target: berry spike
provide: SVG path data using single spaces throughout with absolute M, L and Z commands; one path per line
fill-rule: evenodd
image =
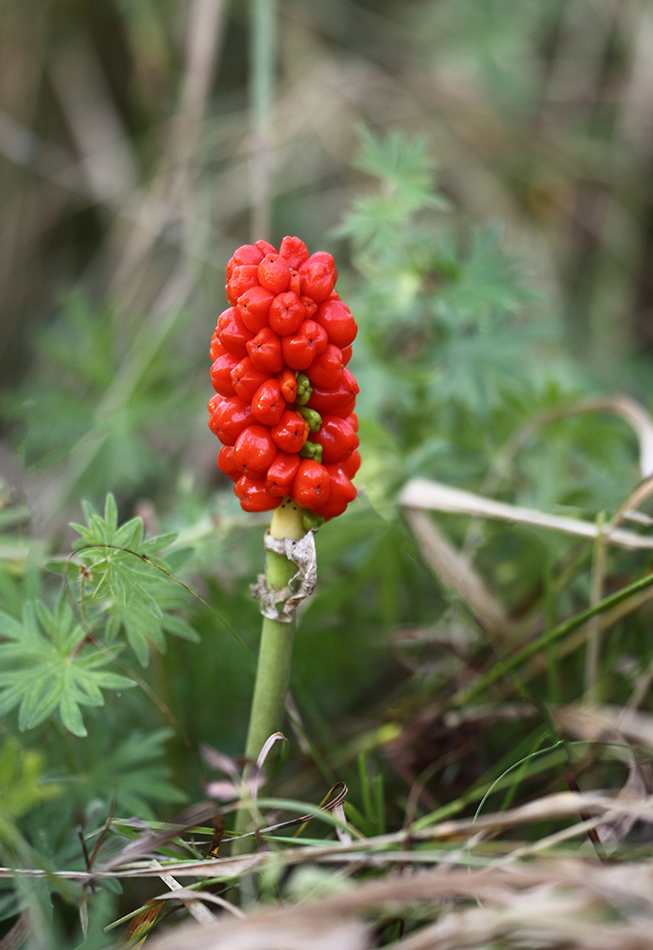
M 245 511 L 265 511 L 276 507 L 286 497 L 317 518 L 331 519 L 344 511 L 357 492 L 351 482 L 360 464 L 354 407 L 359 385 L 346 367 L 358 328 L 352 313 L 334 290 L 338 275 L 332 255 L 319 251 L 311 254 L 298 237 L 286 236 L 278 250 L 264 240 L 237 248 L 226 268 L 227 309 L 221 314 L 211 340 L 211 382 L 217 394 L 209 402 L 210 428 L 222 443 L 217 468 L 235 483 L 234 490 Z

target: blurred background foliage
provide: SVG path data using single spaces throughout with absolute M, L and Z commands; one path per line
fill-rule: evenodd
M 106 647 L 125 649 L 114 669 L 140 685 L 98 708 L 39 718 L 39 695 L 21 723 L 6 696 L 0 735 L 0 794 L 10 803 L 0 837 L 20 861 L 82 866 L 74 825 L 97 830 L 112 810 L 142 818 L 203 794 L 202 741 L 235 755 L 243 746 L 260 618 L 247 587 L 261 568 L 263 519 L 245 515 L 215 465 L 217 444 L 206 428 L 209 340 L 224 301 L 224 266 L 236 246 L 263 236 L 252 228 L 269 200 L 272 242 L 289 233 L 336 255 L 340 292 L 361 325 L 351 366 L 361 386 L 362 495 L 348 513 L 317 532 L 320 588 L 301 616 L 294 662 L 295 748 L 282 781 L 285 794 L 321 798 L 324 782 L 345 777 L 361 810 L 368 768 L 386 808 L 362 818 L 371 834 L 386 820 L 400 826 L 410 788 L 424 772 L 421 808 L 459 802 L 540 742 L 539 701 L 566 704 L 587 695 L 588 673 L 581 640 L 548 654 L 548 669 L 532 664 L 522 672 L 536 706 L 508 715 L 485 713 L 468 725 L 454 697 L 502 651 L 646 572 L 650 554 L 611 549 L 598 574 L 592 543 L 532 527 L 439 515 L 437 528 L 482 576 L 504 627 L 491 647 L 472 621 L 468 605 L 433 577 L 430 542 L 397 509 L 397 494 L 410 477 L 427 477 L 505 501 L 592 520 L 614 514 L 644 473 L 639 442 L 613 398 L 622 393 L 650 408 L 653 318 L 653 3 L 645 0 L 278 0 L 268 149 L 270 192 L 258 172 L 251 125 L 252 5 L 222 0 L 2 0 L 0 42 L 0 591 L 6 639 L 25 637 L 24 603 L 44 599 L 51 619 L 68 597 Z M 79 569 L 104 576 L 96 558 L 68 557 L 83 510 L 105 539 L 141 550 L 139 521 L 120 530 L 106 493 L 115 495 L 121 522 L 140 517 L 148 538 L 166 531 L 164 565 L 206 600 L 203 606 L 161 576 L 85 592 Z M 653 656 L 645 597 L 638 613 L 617 624 L 598 661 L 601 699 L 646 706 Z M 581 764 L 589 784 L 622 777 L 622 765 L 588 758 Z M 526 790 L 564 787 L 559 764 L 544 763 Z M 500 703 L 514 692 L 506 679 L 489 698 Z M 8 896 L 0 911 L 11 922 L 18 906 Z

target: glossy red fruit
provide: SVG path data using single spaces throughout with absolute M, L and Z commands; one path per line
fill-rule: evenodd
M 255 423 L 250 406 L 237 396 L 223 398 L 209 419 L 209 427 L 224 445 L 233 445 L 244 428 Z
M 270 327 L 266 327 L 253 337 L 246 345 L 247 352 L 252 362 L 256 368 L 269 375 L 280 373 L 284 367 L 284 362 L 281 349 L 281 339 Z
M 255 480 L 247 475 L 242 475 L 235 485 L 234 490 L 240 502 L 243 509 L 248 512 L 261 512 L 271 510 L 279 506 L 281 502 L 282 498 L 273 496 L 266 487 L 264 481 L 259 479 Z
M 276 253 L 269 253 L 263 259 L 258 267 L 258 281 L 261 286 L 276 294 L 285 292 L 288 288 L 290 280 L 290 270 L 286 261 Z
M 273 440 L 268 427 L 256 424 L 247 427 L 240 433 L 235 443 L 234 450 L 235 459 L 242 473 L 249 474 L 255 473 L 253 477 L 258 477 L 269 468 L 277 454 L 277 448 Z
M 287 408 L 279 421 L 271 430 L 272 437 L 280 450 L 287 453 L 298 453 L 306 441 L 309 431 L 309 425 L 300 414 Z
M 341 349 L 343 365 L 347 366 L 352 356 L 352 346 L 351 344 Z
M 278 423 L 287 407 L 286 401 L 282 395 L 279 380 L 275 377 L 271 377 L 262 383 L 252 398 L 251 407 L 252 413 L 258 422 L 267 426 L 273 426 Z
M 312 509 L 314 513 L 328 520 L 343 513 L 347 506 L 356 497 L 357 491 L 340 465 L 325 465 L 330 478 L 329 487 L 329 495 L 327 501 L 319 507 Z
M 216 327 L 211 338 L 210 351 L 210 356 L 212 363 L 220 355 L 226 352 L 219 339 L 218 332 L 218 328 Z
M 305 296 L 300 295 L 300 299 L 304 306 L 306 311 L 306 319 L 312 319 L 317 310 L 318 305 L 312 298 Z
M 294 293 L 299 297 L 301 294 L 301 278 L 297 270 L 293 270 L 291 267 L 290 272 L 290 280 L 288 289 Z
M 322 424 L 317 432 L 311 435 L 311 441 L 322 446 L 322 464 L 328 464 L 340 463 L 350 457 L 354 450 L 358 448 L 359 439 L 355 432 L 345 420 L 333 415 L 325 415 L 322 420 Z
M 208 401 L 207 406 L 209 416 L 212 416 L 225 397 L 219 394 L 216 394 Z
M 289 368 L 285 368 L 278 376 L 282 396 L 287 403 L 294 403 L 297 397 L 298 386 L 297 379 L 295 372 Z
M 334 285 L 337 280 L 338 272 L 335 266 L 335 261 L 332 255 L 327 252 L 319 251 L 310 256 L 310 262 L 318 262 L 324 264 L 334 275 Z M 335 290 L 330 293 L 335 293 Z
M 299 269 L 302 295 L 310 297 L 318 303 L 327 299 L 332 291 L 335 283 L 335 269 L 330 255 L 321 255 L 324 259 L 320 260 L 315 254 L 303 263 Z
M 321 264 L 307 262 L 301 269 L 300 273 L 301 279 L 301 295 L 307 296 L 318 302 L 325 300 L 333 287 L 333 275 Z
M 344 366 L 340 349 L 336 346 L 329 343 L 321 354 L 314 359 L 306 373 L 312 385 L 328 389 L 338 387 L 342 378 Z
M 238 362 L 231 374 L 231 379 L 233 387 L 237 395 L 244 401 L 249 403 L 258 389 L 269 376 L 255 367 L 248 356 Z
M 245 326 L 240 315 L 234 306 L 223 312 L 218 319 L 217 330 L 219 339 L 226 351 L 242 359 L 247 354 L 246 343 L 254 336 Z
M 355 449 L 349 459 L 342 463 L 340 463 L 340 467 L 350 480 L 354 478 L 360 467 L 361 461 L 360 453 Z
M 299 468 L 301 459 L 298 454 L 290 454 L 283 452 L 279 452 L 267 472 L 265 484 L 271 494 L 277 497 L 284 497 L 291 494 L 292 487 L 295 476 Z
M 350 345 L 357 335 L 358 328 L 353 316 L 347 306 L 339 300 L 327 300 L 319 306 L 314 318 L 326 331 L 330 342 L 342 349 Z
M 251 265 L 258 266 L 264 255 L 263 251 L 254 245 L 244 245 L 236 249 L 227 265 L 227 278 L 228 280 L 231 276 L 236 266 Z
M 348 409 L 345 417 L 353 411 L 352 401 L 355 402 L 355 397 L 359 391 L 358 384 L 349 370 L 344 368 L 341 380 L 338 386 L 330 389 L 318 387 L 313 387 L 313 392 L 307 404 L 310 408 L 315 409 L 322 414 L 333 414 L 342 416 L 345 409 Z
M 235 482 L 241 477 L 242 473 L 238 467 L 235 459 L 233 446 L 223 445 L 219 453 L 217 463 L 219 469 L 228 476 L 231 480 Z
M 309 255 L 305 244 L 299 238 L 290 236 L 286 236 L 282 241 L 279 250 L 280 256 L 284 258 L 291 269 L 298 270 L 303 263 L 308 259 Z
M 268 315 L 271 305 L 275 298 L 273 293 L 258 285 L 251 288 L 238 298 L 237 309 L 246 327 L 251 333 L 256 334 L 268 324 Z
M 290 290 L 275 296 L 269 308 L 268 321 L 270 327 L 278 334 L 283 337 L 297 332 L 301 326 L 305 318 L 306 311 L 298 296 Z
M 255 243 L 255 247 L 261 251 L 263 256 L 271 253 L 276 254 L 277 252 L 273 245 L 268 242 L 264 240 L 260 240 Z
M 312 363 L 314 359 L 322 353 L 326 347 L 328 342 L 327 334 L 321 326 L 312 320 L 305 320 L 296 333 L 282 338 L 281 345 L 284 363 L 291 368 L 299 371 L 307 369 Z
M 347 415 L 346 420 L 354 431 L 358 433 L 359 424 L 357 414 L 353 412 L 348 416 Z
M 301 507 L 311 510 L 323 505 L 327 502 L 329 494 L 330 475 L 322 464 L 311 459 L 302 459 L 293 483 L 291 498 Z
M 254 265 L 235 266 L 226 284 L 226 292 L 227 298 L 232 306 L 235 306 L 238 298 L 248 290 L 259 283 L 258 272 L 258 267 Z
M 211 380 L 214 390 L 223 396 L 230 396 L 236 394 L 231 379 L 231 374 L 233 370 L 238 364 L 238 357 L 225 351 L 224 353 L 216 358 L 211 368 Z

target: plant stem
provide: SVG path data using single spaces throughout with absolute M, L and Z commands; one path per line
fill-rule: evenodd
M 255 762 L 269 736 L 282 730 L 286 698 L 290 677 L 292 647 L 296 625 L 294 615 L 292 621 L 286 623 L 263 617 L 256 678 L 252 702 L 245 754 L 248 760 Z M 274 511 L 270 531 L 273 538 L 301 540 L 305 533 L 302 521 L 303 510 L 286 498 L 281 506 Z M 283 556 L 268 550 L 266 564 L 266 583 L 269 590 L 285 588 L 297 571 L 296 565 Z M 242 809 L 237 815 L 236 832 L 241 833 L 246 830 L 251 820 L 248 812 Z M 251 771 L 250 767 L 245 769 L 245 777 Z

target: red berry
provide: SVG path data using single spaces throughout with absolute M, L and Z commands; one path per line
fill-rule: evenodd
M 268 375 L 272 375 L 281 372 L 284 366 L 284 361 L 282 355 L 280 338 L 271 328 L 267 327 L 260 331 L 253 339 L 249 340 L 246 346 L 247 351 L 255 367 Z
M 316 262 L 323 263 L 326 267 L 334 273 L 334 285 L 336 281 L 338 273 L 335 267 L 335 261 L 332 255 L 327 252 L 321 251 L 313 253 L 310 258 L 310 262 Z M 332 293 L 336 293 L 333 290 Z
M 257 480 L 253 479 L 247 475 L 242 475 L 236 484 L 234 490 L 241 503 L 241 507 L 248 512 L 261 512 L 271 510 L 277 507 L 281 502 L 281 498 L 272 496 L 261 479 Z
M 357 414 L 353 412 L 348 416 L 347 416 L 345 420 L 351 427 L 355 432 L 358 432 L 359 424 Z
M 249 289 L 258 284 L 258 267 L 254 265 L 235 266 L 226 284 L 226 292 L 227 298 L 232 306 L 235 306 L 239 297 Z
M 220 394 L 215 394 L 208 402 L 207 407 L 209 415 L 210 417 L 214 413 L 225 397 Z
M 224 445 L 233 445 L 244 428 L 255 423 L 254 417 L 252 416 L 250 406 L 237 396 L 232 396 L 223 399 L 211 416 L 209 422 L 209 427 Z
M 234 452 L 235 458 L 241 472 L 248 474 L 256 473 L 256 477 L 260 477 L 260 473 L 265 472 L 274 460 L 278 452 L 269 430 L 266 426 L 254 424 L 247 427 L 240 433 L 235 443 Z
M 330 478 L 329 487 L 329 495 L 326 503 L 317 508 L 312 509 L 314 513 L 328 520 L 343 513 L 349 502 L 353 501 L 357 494 L 356 490 L 340 465 L 325 465 Z
M 341 349 L 343 365 L 348 365 L 352 355 L 352 348 L 351 344 L 347 346 L 342 348 Z
M 281 336 L 287 336 L 298 331 L 305 318 L 305 308 L 295 293 L 290 291 L 276 295 L 269 308 L 268 322 L 270 327 Z
M 344 419 L 348 418 L 354 411 L 356 407 L 356 398 L 354 395 L 348 402 L 339 408 L 331 410 L 330 414 L 338 416 Z
M 256 392 L 261 385 L 269 376 L 255 367 L 249 357 L 244 357 L 234 368 L 231 375 L 231 381 L 236 394 L 243 400 L 249 403 Z
M 297 271 L 291 268 L 290 275 L 289 290 L 296 294 L 299 297 L 301 294 L 301 277 Z
M 298 453 L 306 441 L 309 431 L 309 425 L 300 414 L 287 408 L 281 417 L 280 421 L 271 429 L 271 435 L 280 450 L 287 453 Z
M 348 307 L 339 300 L 327 300 L 318 307 L 315 317 L 316 322 L 323 326 L 328 334 L 329 342 L 341 348 L 346 347 L 352 343 L 356 336 L 358 330 L 357 325 Z
M 223 445 L 219 453 L 217 463 L 219 469 L 229 477 L 232 481 L 236 481 L 240 478 L 242 473 L 238 467 L 235 459 L 233 446 Z
M 289 368 L 285 368 L 278 377 L 281 393 L 287 403 L 294 403 L 297 397 L 298 386 L 297 379 L 295 372 Z
M 268 325 L 268 313 L 272 302 L 275 298 L 273 293 L 257 285 L 251 288 L 238 298 L 237 309 L 247 329 L 255 334 Z
M 312 320 L 305 320 L 295 334 L 283 337 L 281 344 L 284 362 L 294 370 L 303 370 L 308 368 L 316 357 L 320 355 L 326 347 L 328 342 L 327 334 L 321 326 Z
M 340 464 L 341 470 L 347 475 L 349 479 L 353 479 L 360 468 L 361 462 L 360 453 L 355 449 L 350 458 Z
M 254 245 L 243 245 L 235 250 L 227 266 L 227 278 L 228 280 L 231 276 L 236 266 L 251 265 L 258 266 L 263 257 L 265 252 Z
M 348 408 L 359 391 L 358 384 L 349 370 L 345 367 L 340 384 L 336 387 L 328 389 L 317 386 L 313 387 L 313 392 L 307 404 L 311 408 L 315 409 L 322 414 L 332 414 L 341 416 L 345 418 L 353 411 L 353 406 Z M 349 409 L 344 416 L 342 411 Z
M 276 294 L 285 292 L 288 288 L 290 280 L 290 270 L 285 260 L 275 253 L 269 253 L 263 259 L 258 267 L 258 282 L 265 288 Z
M 359 438 L 351 427 L 344 419 L 331 415 L 324 415 L 319 431 L 312 435 L 311 441 L 322 446 L 322 464 L 338 463 L 348 459 L 359 444 Z
M 297 473 L 294 480 L 291 496 L 293 500 L 301 507 L 312 510 L 326 503 L 328 499 L 330 478 L 329 474 L 323 465 L 311 459 L 302 459 Z
M 357 382 L 346 367 L 342 370 L 342 378 L 337 386 L 327 389 L 320 386 L 313 386 L 313 392 L 307 404 L 312 409 L 316 409 L 320 413 L 333 413 L 339 416 L 343 415 L 341 411 L 355 398 L 359 391 Z M 352 407 L 347 414 L 354 411 Z
M 219 356 L 226 352 L 219 339 L 218 333 L 218 329 L 216 326 L 211 339 L 210 352 L 210 356 L 212 363 Z
M 267 426 L 273 426 L 278 423 L 287 407 L 286 402 L 282 394 L 278 379 L 273 377 L 263 382 L 254 395 L 251 404 L 252 413 L 257 421 Z
M 263 256 L 271 253 L 276 254 L 277 252 L 275 248 L 268 242 L 264 240 L 260 240 L 255 243 L 255 247 L 261 250 Z
M 279 452 L 269 468 L 266 475 L 266 486 L 272 495 L 279 497 L 290 495 L 295 476 L 299 468 L 301 459 L 298 454 L 291 454 Z
M 317 310 L 317 303 L 310 297 L 300 295 L 300 299 L 304 306 L 306 310 L 306 319 L 312 319 Z
M 286 236 L 282 241 L 279 250 L 279 254 L 284 258 L 291 269 L 298 270 L 301 265 L 308 259 L 308 251 L 305 244 L 297 237 Z
M 338 386 L 342 378 L 344 368 L 340 349 L 329 342 L 322 354 L 315 358 L 306 373 L 312 385 L 324 388 L 333 388 Z
M 245 326 L 237 310 L 232 307 L 223 312 L 218 319 L 217 329 L 219 338 L 226 351 L 236 356 L 240 359 L 247 355 L 246 342 L 251 339 L 253 335 Z
M 228 352 L 225 352 L 216 358 L 211 368 L 211 380 L 214 390 L 223 396 L 227 396 L 234 395 L 235 391 L 232 384 L 231 375 L 232 371 L 238 364 L 238 357 Z
M 327 299 L 335 284 L 335 277 L 333 264 L 329 265 L 328 261 L 317 260 L 316 255 L 312 255 L 299 269 L 301 280 L 301 288 L 302 294 L 310 297 L 318 303 Z M 332 262 L 333 258 L 327 255 Z

